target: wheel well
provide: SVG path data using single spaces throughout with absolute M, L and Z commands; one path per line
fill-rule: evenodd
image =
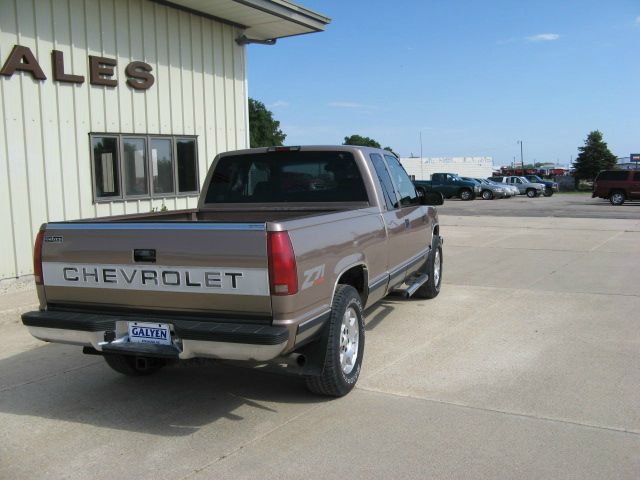
M 367 276 L 366 266 L 361 265 L 357 265 L 342 273 L 337 283 L 342 284 L 349 285 L 355 288 L 358 292 L 361 298 L 363 305 L 366 303 L 368 293 Z

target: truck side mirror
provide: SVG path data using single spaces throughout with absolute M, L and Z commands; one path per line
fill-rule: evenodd
M 432 206 L 441 205 L 444 203 L 444 199 L 443 195 L 439 192 L 430 191 L 428 192 L 419 187 L 416 189 L 418 194 L 420 202 L 420 205 L 428 206 Z

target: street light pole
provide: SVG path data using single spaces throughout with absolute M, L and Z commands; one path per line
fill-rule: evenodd
M 523 174 L 524 176 L 524 170 L 523 151 L 523 141 L 521 140 L 519 140 L 516 142 L 520 144 L 520 150 L 521 156 L 520 154 L 521 160 L 521 166 Z
M 423 148 L 422 137 L 422 133 L 420 130 L 419 134 L 420 138 L 420 156 L 421 176 L 421 180 L 424 180 L 423 163 Z

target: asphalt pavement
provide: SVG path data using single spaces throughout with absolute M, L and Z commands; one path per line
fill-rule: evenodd
M 457 199 L 448 199 L 439 209 L 443 215 L 484 216 L 529 217 L 593 218 L 614 219 L 640 219 L 640 202 L 627 202 L 620 206 L 612 206 L 607 199 L 591 198 L 591 193 L 562 193 L 547 197 L 543 196 L 531 199 L 523 195 L 505 199 L 464 201 Z
M 66 478 L 71 479 L 233 479 L 434 478 L 637 479 L 640 471 L 640 330 L 638 326 L 640 269 L 640 219 L 563 218 L 526 218 L 501 212 L 491 216 L 462 213 L 477 208 L 520 208 L 520 200 L 449 202 L 441 209 L 444 244 L 444 282 L 440 296 L 430 301 L 389 297 L 367 314 L 364 368 L 356 389 L 343 399 L 329 400 L 308 394 L 300 378 L 263 371 L 216 365 L 168 368 L 151 378 L 126 378 L 110 370 L 99 357 L 83 356 L 78 347 L 45 344 L 30 337 L 19 321 L 19 313 L 36 306 L 33 288 L 8 289 L 0 298 L 0 426 L 0 479 Z M 564 197 L 532 199 L 543 208 Z

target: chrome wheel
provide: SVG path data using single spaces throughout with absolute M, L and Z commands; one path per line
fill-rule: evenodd
M 611 204 L 616 205 L 622 205 L 624 202 L 625 198 L 624 194 L 623 194 L 619 192 L 615 192 L 610 196 L 610 200 Z
M 440 281 L 441 267 L 441 263 L 440 250 L 436 249 L 435 253 L 433 271 L 434 280 L 434 284 L 436 287 L 438 286 Z
M 348 307 L 345 312 L 342 319 L 340 338 L 340 362 L 342 370 L 344 374 L 350 374 L 356 364 L 358 355 L 359 339 L 359 323 L 356 311 L 352 307 Z

